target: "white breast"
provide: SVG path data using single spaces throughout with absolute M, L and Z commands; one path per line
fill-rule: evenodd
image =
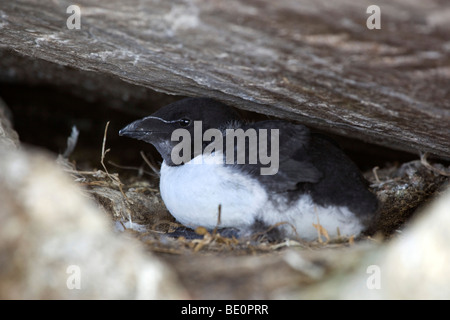
M 229 227 L 244 228 L 249 226 L 253 223 L 256 213 L 261 211 L 262 206 L 267 202 L 267 195 L 265 191 L 255 180 L 232 171 L 220 164 L 215 163 L 214 158 L 200 155 L 182 166 L 168 166 L 163 162 L 161 169 L 160 188 L 161 194 L 166 206 L 171 213 L 180 223 L 192 227 L 202 226 L 211 229 L 217 226 L 219 205 L 221 205 L 221 222 L 220 227 Z
M 205 157 L 201 155 L 182 166 L 168 166 L 163 162 L 161 168 L 160 189 L 162 198 L 166 206 L 171 213 L 180 223 L 193 228 L 200 226 L 210 229 L 217 227 L 219 205 L 221 205 L 221 220 L 220 227 L 232 227 L 243 230 L 250 228 L 257 218 L 269 226 L 282 222 L 289 223 L 282 227 L 288 236 L 298 236 L 307 240 L 313 240 L 317 238 L 317 231 L 312 224 L 319 224 L 327 230 L 331 237 L 336 237 L 338 228 L 341 235 L 357 235 L 362 231 L 363 227 L 357 218 L 345 207 L 332 206 L 328 207 L 316 206 L 309 195 L 303 195 L 294 203 L 286 203 L 284 197 L 274 197 L 270 200 L 266 191 L 260 186 L 259 182 L 239 172 L 235 172 L 228 167 L 215 163 L 214 157 Z

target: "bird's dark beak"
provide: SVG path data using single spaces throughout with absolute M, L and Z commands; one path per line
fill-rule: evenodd
M 175 122 L 168 121 L 155 116 L 149 116 L 147 117 L 133 122 L 128 125 L 119 131 L 119 135 L 136 139 L 152 144 L 158 151 L 166 162 L 166 163 L 172 164 L 171 155 L 172 150 L 171 139 L 172 132 L 177 128 Z
M 119 131 L 119 135 L 145 141 L 149 143 L 154 143 L 156 138 L 168 135 L 170 135 L 173 129 L 170 125 L 159 118 L 153 117 L 147 117 L 140 120 L 135 121 L 123 128 Z
M 126 126 L 119 131 L 119 136 L 123 136 L 133 138 L 140 139 L 138 138 L 146 134 L 141 124 L 142 123 L 141 119 L 131 123 Z

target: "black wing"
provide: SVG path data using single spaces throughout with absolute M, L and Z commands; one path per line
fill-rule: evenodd
M 322 174 L 313 164 L 309 159 L 308 152 L 307 154 L 310 141 L 310 132 L 308 128 L 302 125 L 276 120 L 268 120 L 244 125 L 240 128 L 245 132 L 250 129 L 256 131 L 257 135 L 256 150 L 254 143 L 251 144 L 248 137 L 245 142 L 245 165 L 239 164 L 236 157 L 233 160 L 231 165 L 235 168 L 252 176 L 262 182 L 268 190 L 277 193 L 296 190 L 299 184 L 305 182 L 316 183 L 321 179 Z M 269 156 L 263 164 L 258 153 L 258 160 L 256 164 L 249 164 L 250 160 L 250 152 L 256 152 Z M 275 168 L 276 174 L 261 174 L 271 166 Z M 235 144 L 234 148 L 236 156 L 240 152 L 239 145 Z M 265 128 L 267 135 L 261 134 Z M 278 157 L 278 165 L 275 163 Z M 269 163 L 266 162 L 270 159 Z

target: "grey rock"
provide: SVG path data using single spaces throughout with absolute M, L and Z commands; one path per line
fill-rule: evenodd
M 91 87 L 98 87 L 95 76 L 102 80 L 112 78 L 136 85 L 130 95 L 143 87 L 171 95 L 209 96 L 241 108 L 298 121 L 323 130 L 402 150 L 430 152 L 442 158 L 450 159 L 450 109 L 449 37 L 450 5 L 447 1 L 434 0 L 425 2 L 417 0 L 383 1 L 377 3 L 381 10 L 381 30 L 370 30 L 366 27 L 367 9 L 374 1 L 288 1 L 247 1 L 207 2 L 199 0 L 186 1 L 112 0 L 78 2 L 81 8 L 81 29 L 67 29 L 66 22 L 70 15 L 65 11 L 72 1 L 49 2 L 45 3 L 30 0 L 4 1 L 0 7 L 2 38 L 0 48 L 3 55 L 13 55 L 12 61 L 21 61 L 17 57 L 25 56 L 38 64 L 50 62 L 53 66 L 48 70 L 36 68 L 32 75 L 42 81 L 66 83 L 95 92 Z M 24 73 L 20 66 L 10 64 L 0 72 L 0 77 L 6 81 L 15 81 Z M 83 77 L 71 78 L 74 73 L 80 75 L 86 71 L 94 81 L 84 81 Z M 115 85 L 108 92 L 107 81 L 98 94 L 114 91 Z

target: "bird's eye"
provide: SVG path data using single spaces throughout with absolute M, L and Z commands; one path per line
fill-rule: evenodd
M 184 127 L 189 125 L 191 121 L 190 119 L 184 118 L 179 120 L 179 124 Z

